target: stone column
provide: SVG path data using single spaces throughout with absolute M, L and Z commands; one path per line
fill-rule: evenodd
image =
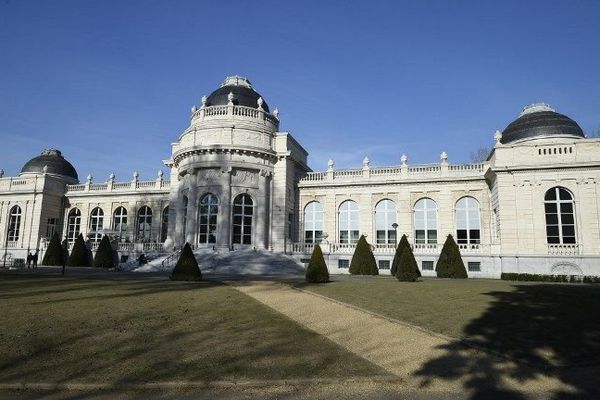
M 232 201 L 231 196 L 231 169 L 230 168 L 221 171 L 220 184 L 222 190 L 222 194 L 219 205 L 219 211 L 217 223 L 217 245 L 216 247 L 218 251 L 229 251 L 231 247 L 231 205 Z
M 197 217 L 196 213 L 198 200 L 198 193 L 197 188 L 194 184 L 190 184 L 190 189 L 188 193 L 188 203 L 186 213 L 186 217 L 187 223 L 185 235 L 185 241 L 194 247 L 196 245 L 197 223 Z
M 268 241 L 267 237 L 269 217 L 268 214 L 268 203 L 270 198 L 269 187 L 269 172 L 264 170 L 259 172 L 258 183 L 259 193 L 262 195 L 257 199 L 256 216 L 256 232 L 255 236 L 256 240 L 255 247 L 262 249 L 268 249 Z

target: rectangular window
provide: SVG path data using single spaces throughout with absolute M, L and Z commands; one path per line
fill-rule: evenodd
M 378 263 L 378 268 L 381 270 L 389 270 L 390 268 L 390 260 L 379 260 Z
M 480 262 L 468 262 L 468 271 L 471 272 L 480 272 L 481 270 Z
M 348 269 L 350 264 L 350 260 L 346 259 L 339 259 L 338 262 L 338 268 L 343 269 Z
M 425 271 L 433 271 L 434 269 L 434 262 L 432 261 L 422 261 L 422 270 Z
M 48 220 L 47 218 L 46 235 L 46 240 L 50 240 L 56 231 L 57 227 L 57 218 L 49 218 Z

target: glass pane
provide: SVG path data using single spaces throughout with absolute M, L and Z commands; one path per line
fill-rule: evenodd
M 572 198 L 570 194 L 567 190 L 561 188 L 560 190 L 559 188 L 559 194 L 560 200 L 571 200 Z
M 559 229 L 557 225 L 548 225 L 546 228 L 547 236 L 554 236 L 558 237 L 559 235 Z
M 471 230 L 469 231 L 470 239 L 470 243 L 474 243 L 476 244 L 480 242 L 480 231 L 478 230 Z
M 437 231 L 435 230 L 428 230 L 427 233 L 427 239 L 428 243 L 437 243 Z
M 575 229 L 573 225 L 565 225 L 567 226 L 563 226 L 563 235 L 564 237 L 569 236 L 575 237 Z
M 559 237 L 557 236 L 548 236 L 547 238 L 547 242 L 550 244 L 559 244 L 560 242 Z
M 566 213 L 568 214 L 563 213 L 562 215 L 561 213 L 561 222 L 564 224 L 574 224 L 574 220 L 573 215 L 572 213 Z
M 549 201 L 554 200 L 556 200 L 556 192 L 555 188 L 553 188 L 547 191 L 545 196 L 545 200 Z
M 545 210 L 546 214 L 558 213 L 557 212 L 557 205 L 554 203 L 546 203 L 545 206 Z
M 549 225 L 558 224 L 558 216 L 555 212 L 554 214 L 546 214 L 546 224 L 551 224 Z
M 458 229 L 460 230 L 457 230 L 457 242 L 460 243 L 467 243 L 467 230 L 462 229 Z
M 571 203 L 561 203 L 560 207 L 561 211 L 561 213 L 573 213 L 573 204 Z
M 423 244 L 421 243 L 425 243 L 425 230 L 416 230 L 415 233 L 415 237 L 416 243 Z
M 575 237 L 573 236 L 566 236 L 568 237 L 563 237 L 563 243 L 566 244 L 575 244 L 576 242 Z

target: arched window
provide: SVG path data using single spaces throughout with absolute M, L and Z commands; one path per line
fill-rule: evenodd
M 323 207 L 321 203 L 317 201 L 312 201 L 305 206 L 304 213 L 304 239 L 305 243 L 316 243 L 320 242 L 322 238 L 324 218 Z
M 163 211 L 162 214 L 161 229 L 161 233 L 160 240 L 163 244 L 166 240 L 168 232 L 169 209 L 169 206 L 166 206 Z
M 234 199 L 233 208 L 233 244 L 252 244 L 252 230 L 253 208 L 253 202 L 250 196 L 246 194 L 240 194 Z
M 339 208 L 339 237 L 340 243 L 356 243 L 359 238 L 359 215 L 357 203 L 351 200 L 347 200 L 342 203 Z
M 147 206 L 143 206 L 138 210 L 137 219 L 137 223 L 136 240 L 139 242 L 151 242 L 152 212 L 151 208 Z
M 479 203 L 474 197 L 463 197 L 456 202 L 456 224 L 457 244 L 479 244 L 481 235 L 480 232 L 481 228 L 479 210 Z
M 218 199 L 213 193 L 208 193 L 203 196 L 200 201 L 199 214 L 199 244 L 216 244 L 218 207 Z
M 80 231 L 81 217 L 81 213 L 79 209 L 75 208 L 70 210 L 68 215 L 67 224 L 67 240 L 70 242 L 74 242 L 79 235 Z
M 437 243 L 437 205 L 432 199 L 426 198 L 416 201 L 414 208 L 414 218 L 415 240 L 415 244 L 433 244 Z
M 377 244 L 396 244 L 396 231 L 392 226 L 396 221 L 396 209 L 395 204 L 392 200 L 384 199 L 377 203 L 375 210 L 375 216 L 376 236 Z
M 99 207 L 95 207 L 90 214 L 90 240 L 96 242 L 100 241 L 102 237 L 102 234 L 97 232 L 103 229 L 103 224 L 104 214 L 103 210 Z
M 550 189 L 546 192 L 544 202 L 545 210 L 547 241 L 548 244 L 576 244 L 574 202 L 571 193 L 564 188 L 560 187 L 555 187 Z
M 17 204 L 10 209 L 9 216 L 8 235 L 7 240 L 10 242 L 16 242 L 19 240 L 20 234 L 22 212 L 20 207 Z
M 126 239 L 128 219 L 127 215 L 127 211 L 125 207 L 121 206 L 114 210 L 113 217 L 113 228 L 119 241 L 125 241 Z

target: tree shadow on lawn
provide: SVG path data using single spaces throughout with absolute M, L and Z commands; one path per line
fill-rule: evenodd
M 570 399 L 599 398 L 598 377 L 600 373 L 600 287 L 588 285 L 535 284 L 519 284 L 513 286 L 513 291 L 497 291 L 485 293 L 494 299 L 485 313 L 464 327 L 464 339 L 441 346 L 446 354 L 425 364 L 414 375 L 422 379 L 423 386 L 427 387 L 429 380 L 435 378 L 451 381 L 459 379 L 464 382 L 464 387 L 472 393 L 472 399 L 487 399 L 491 398 L 518 399 L 526 398 L 516 389 L 506 388 L 502 383 L 504 377 L 526 385 L 537 378 L 544 377 L 559 379 L 561 388 L 551 392 L 551 399 Z M 494 357 L 484 354 L 466 351 L 464 343 L 487 350 L 499 357 Z

